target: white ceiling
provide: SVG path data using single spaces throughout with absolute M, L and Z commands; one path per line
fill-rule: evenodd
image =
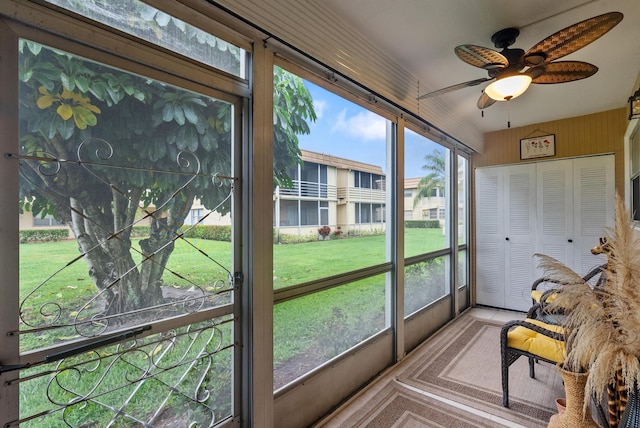
M 466 64 L 455 56 L 454 47 L 461 44 L 474 44 L 496 49 L 491 42 L 492 33 L 505 28 L 516 27 L 521 32 L 513 47 L 527 50 L 542 39 L 572 24 L 606 12 L 617 11 L 624 13 L 623 21 L 595 42 L 561 59 L 585 61 L 597 66 L 599 70 L 594 76 L 580 81 L 549 85 L 532 85 L 525 94 L 509 102 L 500 102 L 484 110 L 484 118 L 475 104 L 484 85 L 466 88 L 440 96 L 462 119 L 470 121 L 482 132 L 505 129 L 509 119 L 512 127 L 577 116 L 624 107 L 630 94 L 635 91 L 634 84 L 640 72 L 640 0 L 634 0 L 354 0 L 324 0 L 325 5 L 336 12 L 390 57 L 419 79 L 422 93 L 487 76 L 486 71 Z M 427 98 L 420 103 L 434 102 Z

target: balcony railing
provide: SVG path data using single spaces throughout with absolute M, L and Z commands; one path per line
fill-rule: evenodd
M 338 197 L 351 202 L 372 202 L 385 203 L 386 199 L 386 192 L 382 190 L 366 188 L 340 188 L 338 191 Z
M 337 199 L 341 202 L 345 202 L 386 203 L 386 193 L 384 190 L 365 188 L 358 188 L 354 187 L 348 188 L 342 187 L 338 188 L 334 185 L 312 182 L 293 180 L 293 188 L 281 188 L 276 189 L 276 196 L 303 197 L 334 200 Z
M 336 186 L 322 183 L 293 180 L 293 188 L 284 188 L 280 187 L 276 192 L 279 192 L 279 196 L 291 196 L 315 198 L 326 199 L 337 199 L 337 191 Z

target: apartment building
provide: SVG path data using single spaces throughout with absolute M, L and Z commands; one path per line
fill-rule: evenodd
M 318 236 L 318 227 L 329 226 L 334 236 L 350 236 L 385 232 L 385 215 L 386 191 L 385 176 L 380 166 L 371 165 L 347 159 L 301 149 L 302 163 L 290 169 L 289 174 L 294 185 L 290 188 L 275 187 L 274 195 L 274 226 L 278 239 L 281 235 Z

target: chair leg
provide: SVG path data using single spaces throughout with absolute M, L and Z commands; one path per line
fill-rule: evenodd
M 501 367 L 503 398 L 502 403 L 503 407 L 509 407 L 508 388 L 508 377 L 509 365 L 508 352 L 506 332 L 502 330 L 501 335 Z
M 535 364 L 535 360 L 533 357 L 529 357 L 529 364 L 530 378 L 535 378 L 535 368 L 534 370 Z
M 503 355 L 501 368 L 502 370 L 502 385 L 503 393 L 502 406 L 508 408 L 509 406 L 509 394 L 508 381 L 509 383 L 508 376 L 509 366 L 506 360 L 506 356 Z

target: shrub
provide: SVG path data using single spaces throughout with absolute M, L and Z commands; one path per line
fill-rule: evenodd
M 318 229 L 318 233 L 324 238 L 325 238 L 330 235 L 331 231 L 331 228 L 328 226 L 323 226 L 319 228 Z
M 45 242 L 57 242 L 57 241 L 69 238 L 69 229 L 37 229 L 35 230 L 21 230 L 19 233 L 19 237 L 20 243 Z
M 198 225 L 189 230 L 184 233 L 184 238 L 212 240 L 217 241 L 231 242 L 231 226 L 217 225 Z M 184 226 L 180 229 L 183 231 L 187 230 L 191 226 Z
M 405 223 L 405 228 L 440 228 L 440 224 L 439 220 L 406 220 Z
M 133 226 L 132 229 L 131 233 L 131 237 L 148 237 L 150 233 L 150 226 Z
M 348 232 L 348 236 L 351 237 L 359 237 L 376 236 L 383 235 L 386 233 L 383 229 L 379 228 L 381 229 L 375 228 L 377 229 L 369 230 L 351 230 Z
M 292 244 L 301 243 L 312 242 L 317 240 L 317 235 L 314 235 L 313 233 L 305 235 L 283 234 L 281 233 L 279 237 L 279 244 Z

